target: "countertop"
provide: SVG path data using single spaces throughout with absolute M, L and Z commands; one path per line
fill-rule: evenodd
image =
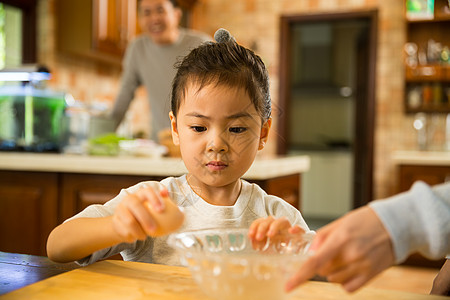
M 171 299 L 175 300 L 182 299 L 208 300 L 212 299 L 204 294 L 195 282 L 187 268 L 136 262 L 130 262 L 106 260 L 98 262 L 86 267 L 80 268 L 55 276 L 46 279 L 0 296 L 0 299 L 137 299 Z M 420 294 L 400 291 L 388 290 L 377 288 L 365 287 L 352 294 L 345 292 L 343 288 L 337 284 L 325 282 L 317 282 L 309 281 L 290 294 L 290 299 L 388 299 L 396 300 L 401 299 L 446 299 L 446 297 Z
M 450 151 L 395 151 L 392 156 L 392 160 L 397 164 L 402 165 L 423 165 L 446 166 L 450 166 Z
M 23 254 L 0 252 L 0 291 L 0 296 L 13 291 L 41 281 L 51 277 L 71 271 L 75 269 L 82 268 L 74 263 L 57 263 L 50 260 L 47 257 Z M 409 293 L 428 294 L 431 289 L 433 280 L 440 269 L 414 267 L 408 266 L 392 266 L 377 276 L 366 285 L 366 288 L 372 288 L 393 290 L 405 292 Z M 6 299 L 11 295 L 5 295 Z
M 186 168 L 181 158 L 151 158 L 127 156 L 119 156 L 115 157 L 60 154 L 52 154 L 9 152 L 0 152 L 0 170 L 32 171 L 49 172 L 60 172 L 81 173 L 154 176 L 176 176 L 184 174 L 187 172 Z M 308 156 L 282 156 L 284 157 L 257 158 L 248 171 L 244 174 L 243 179 L 262 180 L 306 172 L 310 167 L 310 160 Z

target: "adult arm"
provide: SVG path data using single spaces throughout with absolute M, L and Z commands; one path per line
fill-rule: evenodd
M 120 124 L 124 117 L 127 111 L 130 104 L 134 97 L 135 91 L 141 83 L 137 70 L 136 63 L 135 61 L 139 59 L 134 48 L 136 44 L 132 43 L 127 49 L 124 56 L 123 65 L 123 70 L 121 78 L 120 89 L 118 94 L 115 100 L 114 105 L 111 112 L 111 117 L 115 122 L 116 127 Z
M 415 183 L 409 191 L 392 197 L 385 200 L 381 200 L 373 202 L 368 205 L 375 211 L 391 237 L 395 254 L 395 263 L 401 263 L 413 252 L 419 252 L 425 256 L 432 259 L 437 259 L 445 257 L 450 251 L 450 182 L 432 187 L 420 181 Z

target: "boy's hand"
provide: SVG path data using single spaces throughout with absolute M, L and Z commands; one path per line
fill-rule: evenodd
M 264 249 L 267 245 L 267 239 L 269 238 L 273 241 L 284 238 L 290 234 L 295 234 L 302 233 L 305 231 L 297 225 L 291 227 L 290 222 L 284 217 L 279 218 L 277 219 L 272 216 L 265 218 L 261 218 L 254 221 L 249 228 L 248 237 L 252 241 L 252 245 L 255 250 L 266 250 Z
M 156 212 L 161 212 L 166 208 L 162 198 L 168 196 L 166 188 L 157 194 L 152 188 L 142 188 L 135 193 L 127 195 L 119 204 L 116 209 L 113 216 L 113 227 L 122 242 L 126 242 L 130 243 L 139 240 L 144 240 L 156 230 L 157 225 L 150 211 L 149 206 Z

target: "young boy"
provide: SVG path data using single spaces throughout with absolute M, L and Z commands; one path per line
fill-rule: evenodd
M 172 86 L 172 99 L 170 117 L 174 143 L 180 146 L 181 155 L 189 173 L 178 178 L 170 177 L 158 182 L 143 182 L 124 190 L 116 197 L 103 205 L 93 205 L 53 230 L 48 239 L 47 248 L 50 259 L 62 262 L 77 260 L 80 264 L 85 265 L 118 253 L 126 260 L 167 264 L 179 264 L 177 255 L 167 244 L 167 236 L 155 236 L 155 223 L 147 204 L 151 205 L 155 211 L 164 211 L 160 193 L 167 194 L 177 206 L 183 208 L 185 220 L 179 231 L 219 227 L 250 227 L 250 234 L 255 241 L 261 241 L 280 230 L 290 228 L 292 224 L 299 231 L 309 231 L 308 227 L 297 209 L 278 197 L 268 195 L 258 186 L 242 180 L 241 176 L 249 169 L 259 150 L 263 149 L 267 140 L 271 124 L 271 105 L 267 70 L 259 56 L 236 43 L 233 38 L 226 34 L 218 39 L 218 43 L 206 43 L 193 50 L 178 66 L 178 70 Z

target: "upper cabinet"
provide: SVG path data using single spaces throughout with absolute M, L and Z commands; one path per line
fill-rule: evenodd
M 449 113 L 450 111 L 450 33 L 450 14 L 449 1 L 445 0 L 406 0 L 406 7 L 405 12 L 407 27 L 407 42 L 404 47 L 405 75 L 406 86 L 405 91 L 405 110 L 410 113 L 419 112 L 428 112 Z
M 138 15 L 137 0 L 55 0 L 57 49 L 60 54 L 74 54 L 92 58 L 97 60 L 120 65 L 125 51 L 128 44 L 137 34 L 141 33 L 138 23 Z M 183 17 L 181 21 L 181 26 L 186 27 L 190 27 L 190 11 L 198 0 L 182 0 L 178 2 L 183 12 Z
M 96 51 L 113 55 L 120 56 L 124 54 L 127 45 L 131 39 L 135 37 L 139 27 L 137 23 L 137 5 L 136 1 L 124 0 L 93 0 L 93 47 Z
M 122 57 L 127 45 L 139 32 L 139 27 L 137 23 L 137 0 L 132 0 L 58 0 L 55 2 L 56 8 L 56 25 L 57 49 L 60 54 L 74 54 L 92 58 L 97 60 L 120 65 Z

